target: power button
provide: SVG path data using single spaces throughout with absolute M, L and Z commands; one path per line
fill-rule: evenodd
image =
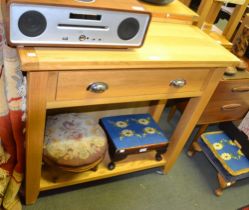
M 86 40 L 86 36 L 84 35 L 80 35 L 79 37 L 79 41 L 83 41 Z

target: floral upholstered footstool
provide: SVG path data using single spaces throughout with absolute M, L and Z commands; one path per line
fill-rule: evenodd
M 61 114 L 53 116 L 49 116 L 47 120 L 46 126 L 44 147 L 43 156 L 44 161 L 50 165 L 54 165 L 64 170 L 69 171 L 76 172 L 80 172 L 94 168 L 96 168 L 97 165 L 104 157 L 107 146 L 107 141 L 105 133 L 99 125 L 97 120 L 91 117 L 81 113 L 70 113 L 66 114 Z
M 110 117 L 105 117 L 100 120 L 100 124 L 103 128 L 108 136 L 109 146 L 109 152 L 111 161 L 107 167 L 111 170 L 115 168 L 115 162 L 124 159 L 127 155 L 132 154 L 145 152 L 153 150 L 157 151 L 155 158 L 158 161 L 162 160 L 161 155 L 166 151 L 166 147 L 168 143 L 168 139 L 164 135 L 161 129 L 153 119 L 150 114 L 133 114 L 131 115 L 116 116 Z
M 215 192 L 216 195 L 219 196 L 221 195 L 224 189 L 232 185 L 238 180 L 243 179 L 249 177 L 249 161 L 246 157 L 242 152 L 239 145 L 234 141 L 227 136 L 223 131 L 217 131 L 215 132 L 209 132 L 202 134 L 202 135 L 198 142 L 201 148 L 205 155 L 210 161 L 215 168 L 217 169 L 218 173 L 218 178 L 220 186 Z

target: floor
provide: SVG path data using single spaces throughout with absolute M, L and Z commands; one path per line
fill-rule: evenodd
M 213 192 L 218 185 L 216 177 L 216 171 L 201 152 L 192 158 L 187 157 L 185 150 L 178 160 L 171 172 L 167 175 L 160 175 L 160 169 L 155 169 L 117 177 L 88 184 L 73 186 L 73 187 L 51 191 L 41 195 L 36 203 L 30 206 L 24 206 L 24 210 L 182 210 L 235 210 L 241 207 L 249 204 L 249 180 L 243 180 L 230 189 L 227 189 L 221 197 L 216 197 Z M 179 112 L 176 116 L 170 123 L 160 122 L 160 124 L 167 134 L 171 133 L 175 124 L 179 118 Z M 214 125 L 210 130 L 217 129 Z M 167 115 L 167 110 L 164 114 Z

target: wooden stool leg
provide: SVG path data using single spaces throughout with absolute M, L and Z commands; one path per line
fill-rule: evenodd
M 202 124 L 198 131 L 194 138 L 194 139 L 187 153 L 189 157 L 193 157 L 196 153 L 197 152 L 201 152 L 201 149 L 197 141 L 198 141 L 199 137 L 205 132 L 208 126 L 208 124 L 204 124 L 203 126 Z
M 215 190 L 215 195 L 217 196 L 221 196 L 223 194 L 223 190 L 229 187 L 235 183 L 236 182 L 227 182 L 218 172 L 218 179 L 220 186 L 220 187 Z

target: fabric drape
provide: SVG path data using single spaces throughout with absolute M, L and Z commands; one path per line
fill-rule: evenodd
M 9 48 L 6 44 L 2 19 L 2 15 L 0 13 L 0 206 L 6 209 L 21 209 L 21 205 L 17 195 L 23 178 L 24 162 L 24 123 L 21 118 L 23 114 L 21 110 L 22 102 L 22 93 L 21 88 L 24 79 L 20 67 L 16 48 Z

